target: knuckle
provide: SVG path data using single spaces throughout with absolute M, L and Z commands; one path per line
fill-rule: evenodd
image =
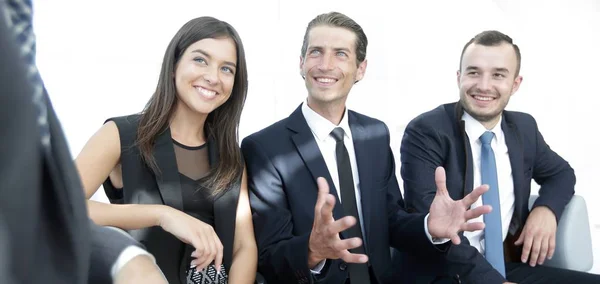
M 339 247 L 339 243 L 335 242 L 329 244 L 329 249 L 334 251 L 338 251 L 340 250 Z
M 323 235 L 331 235 L 333 234 L 332 229 L 332 227 L 331 226 L 327 226 L 327 228 L 326 226 L 322 232 Z

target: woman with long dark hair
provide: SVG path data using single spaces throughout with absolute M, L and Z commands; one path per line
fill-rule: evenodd
M 97 224 L 125 229 L 145 246 L 155 257 L 159 266 L 170 283 L 214 283 L 253 283 L 256 271 L 257 253 L 250 210 L 244 162 L 238 145 L 238 127 L 248 85 L 245 55 L 240 37 L 231 25 L 211 17 L 200 17 L 187 22 L 172 39 L 165 53 L 156 90 L 142 112 L 129 116 L 110 118 L 87 143 L 75 160 L 83 182 L 87 198 L 91 197 L 102 184 L 111 204 L 88 201 L 89 215 Z

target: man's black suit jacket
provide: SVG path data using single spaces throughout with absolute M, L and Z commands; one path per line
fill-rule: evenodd
M 313 222 L 318 190 L 316 180 L 319 176 L 326 178 L 330 187 L 330 191 L 338 200 L 334 208 L 334 218 L 339 219 L 345 216 L 329 172 L 313 135 L 299 106 L 289 117 L 245 138 L 241 146 L 247 164 L 248 178 L 255 231 L 259 252 L 259 270 L 269 283 L 344 283 L 347 276 L 347 264 L 340 260 L 329 260 L 317 278 L 312 276 L 308 266 L 308 244 Z M 403 250 L 423 254 L 439 252 L 427 238 L 424 229 L 424 214 L 406 214 L 395 173 L 394 160 L 389 144 L 389 130 L 383 122 L 348 110 L 348 119 L 352 134 L 359 174 L 363 217 L 364 221 L 366 248 L 372 270 L 380 283 L 389 283 L 391 273 L 390 246 Z
M 51 148 L 42 148 L 40 130 L 36 119 L 38 115 L 32 100 L 33 87 L 27 79 L 26 65 L 19 55 L 18 48 L 13 36 L 5 24 L 3 6 L 0 5 L 0 113 L 0 135 L 2 142 L 0 149 L 0 228 L 0 283 L 108 283 L 112 281 L 110 269 L 120 253 L 129 245 L 138 245 L 134 240 L 114 230 L 97 226 L 88 219 L 83 188 L 56 115 L 47 96 L 48 124 L 51 136 Z
M 413 119 L 407 126 L 401 145 L 401 173 L 404 184 L 405 201 L 408 211 L 427 212 L 435 194 L 434 172 L 436 167 L 443 166 L 446 171 L 448 192 L 453 199 L 460 199 L 473 190 L 473 162 L 470 144 L 461 119 L 464 111 L 458 102 L 440 106 Z M 510 226 L 508 240 L 517 237 L 529 214 L 528 205 L 532 179 L 542 186 L 534 206 L 546 206 L 554 212 L 558 222 L 566 205 L 574 194 L 575 176 L 574 171 L 564 159 L 550 149 L 544 140 L 533 117 L 527 113 L 504 111 L 501 124 L 509 154 L 514 185 L 515 203 L 515 210 Z M 448 273 L 457 274 L 470 283 L 500 283 L 504 280 L 475 248 L 471 246 L 466 238 L 462 236 L 462 243 L 458 246 L 451 246 L 446 257 L 448 261 L 446 267 Z M 520 251 L 511 245 L 514 241 L 505 241 L 507 255 L 520 256 Z

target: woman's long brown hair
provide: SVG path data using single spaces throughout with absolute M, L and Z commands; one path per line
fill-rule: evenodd
M 225 103 L 210 113 L 207 118 L 204 127 L 206 138 L 216 143 L 219 156 L 219 163 L 212 167 L 204 185 L 212 190 L 214 196 L 221 194 L 237 179 L 242 172 L 244 167 L 241 157 L 238 139 L 238 128 L 242 111 L 246 98 L 248 85 L 246 59 L 242 42 L 237 32 L 230 24 L 211 17 L 200 17 L 191 20 L 184 25 L 172 39 L 165 53 L 156 90 L 142 112 L 136 139 L 136 143 L 140 150 L 142 158 L 146 165 L 157 175 L 161 174 L 153 154 L 153 147 L 156 138 L 169 127 L 169 121 L 175 110 L 177 99 L 174 77 L 176 66 L 184 52 L 191 44 L 206 38 L 230 38 L 236 43 L 237 57 L 236 72 L 231 96 Z

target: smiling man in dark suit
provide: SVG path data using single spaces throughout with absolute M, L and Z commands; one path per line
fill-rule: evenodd
M 510 98 L 519 88 L 523 78 L 519 75 L 521 60 L 520 50 L 508 36 L 497 31 L 484 31 L 473 38 L 464 46 L 457 78 L 460 96 L 460 102 L 442 105 L 413 119 L 407 126 L 401 145 L 401 172 L 404 186 L 407 209 L 426 213 L 436 194 L 436 185 L 431 177 L 436 167 L 443 166 L 447 172 L 447 185 L 450 196 L 457 199 L 467 195 L 476 185 L 489 184 L 489 190 L 474 205 L 490 205 L 494 210 L 482 218 L 485 224 L 485 230 L 464 233 L 461 244 L 450 248 L 447 255 L 448 267 L 470 283 L 500 283 L 508 281 L 523 283 L 600 283 L 600 276 L 543 266 L 545 258 L 551 258 L 554 251 L 557 222 L 574 193 L 575 178 L 574 171 L 565 160 L 549 148 L 543 138 L 533 117 L 529 114 L 504 110 Z M 528 206 L 532 178 L 541 186 L 538 197 L 530 213 Z
M 333 12 L 317 16 L 308 24 L 300 56 L 300 71 L 308 92 L 308 98 L 289 117 L 245 138 L 241 144 L 247 165 L 254 225 L 259 252 L 259 270 L 269 283 L 399 283 L 389 278 L 392 272 L 390 246 L 420 254 L 435 255 L 443 253 L 447 246 L 436 247 L 431 238 L 449 238 L 458 243 L 458 231 L 482 229 L 482 223 L 466 224 L 468 220 L 490 211 L 489 207 L 466 210 L 487 188 L 482 186 L 462 200 L 454 201 L 446 194 L 443 168 L 438 169 L 434 176 L 438 183 L 438 194 L 429 214 L 409 214 L 405 212 L 395 173 L 394 160 L 390 147 L 389 130 L 383 122 L 349 110 L 344 106 L 351 87 L 363 78 L 367 65 L 366 57 L 367 39 L 361 27 L 350 18 L 340 13 Z

